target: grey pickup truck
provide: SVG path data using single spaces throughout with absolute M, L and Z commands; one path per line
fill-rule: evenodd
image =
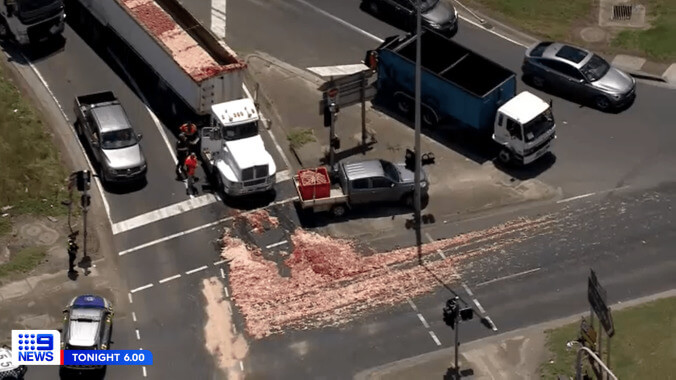
M 338 187 L 332 187 L 328 196 L 319 198 L 304 199 L 301 193 L 300 177 L 294 175 L 294 182 L 298 195 L 298 201 L 302 209 L 310 209 L 316 212 L 330 211 L 336 217 L 343 216 L 349 208 L 360 205 L 367 205 L 377 203 L 401 203 L 409 207 L 413 207 L 414 197 L 414 173 L 406 168 L 404 163 L 393 163 L 383 160 L 374 159 L 348 163 L 338 163 Z M 427 175 L 423 169 L 421 180 L 421 195 L 423 206 L 427 203 L 429 185 Z
M 81 139 L 93 156 L 102 182 L 129 182 L 144 179 L 147 171 L 146 159 L 139 144 L 142 136 L 135 133 L 120 102 L 111 91 L 86 95 L 75 97 L 76 130 Z

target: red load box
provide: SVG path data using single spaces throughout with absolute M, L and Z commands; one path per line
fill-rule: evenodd
M 314 169 L 303 169 L 297 172 L 298 177 L 300 194 L 303 200 L 309 200 L 313 199 L 326 198 L 330 196 L 331 183 L 326 168 L 322 167 Z

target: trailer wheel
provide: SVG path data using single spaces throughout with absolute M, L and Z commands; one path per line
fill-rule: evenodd
M 536 76 L 532 76 L 531 80 L 533 85 L 538 88 L 542 88 L 545 87 L 545 81 L 542 77 Z
M 506 149 L 503 149 L 499 152 L 498 157 L 499 161 L 504 164 L 509 164 L 512 160 L 512 155 L 510 151 Z
M 434 127 L 439 122 L 438 117 L 436 113 L 434 110 L 427 106 L 423 106 L 422 109 L 421 115 L 421 119 L 423 126 L 430 128 Z
M 403 115 L 409 116 L 412 112 L 413 104 L 412 100 L 407 96 L 400 93 L 399 94 L 395 94 L 395 97 L 397 108 Z
M 341 217 L 345 215 L 346 211 L 347 211 L 345 206 L 343 205 L 334 205 L 331 209 L 331 214 L 335 217 Z
M 0 17 L 0 38 L 4 39 L 8 38 L 10 33 L 9 30 L 7 23 L 4 17 Z

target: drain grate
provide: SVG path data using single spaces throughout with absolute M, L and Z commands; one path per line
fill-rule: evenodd
M 613 11 L 612 20 L 631 20 L 633 6 L 631 5 L 614 5 L 613 7 Z

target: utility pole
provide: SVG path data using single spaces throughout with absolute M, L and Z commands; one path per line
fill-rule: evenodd
M 88 210 L 90 199 L 88 194 L 88 190 L 90 185 L 90 172 L 84 169 L 84 186 L 82 198 L 83 216 L 83 251 L 84 257 L 87 257 L 87 218 Z
M 421 139 L 421 51 L 421 18 L 422 0 L 417 0 L 416 13 L 416 54 L 415 77 L 415 107 L 414 136 L 415 163 L 414 180 L 415 184 L 414 193 L 415 224 L 417 229 L 421 228 Z
M 336 104 L 332 100 L 328 100 L 330 101 L 329 105 L 330 117 L 330 141 L 329 148 L 330 146 L 329 153 L 329 164 L 332 172 L 334 167 L 335 161 L 335 147 L 334 143 L 335 139 L 335 118 Z

